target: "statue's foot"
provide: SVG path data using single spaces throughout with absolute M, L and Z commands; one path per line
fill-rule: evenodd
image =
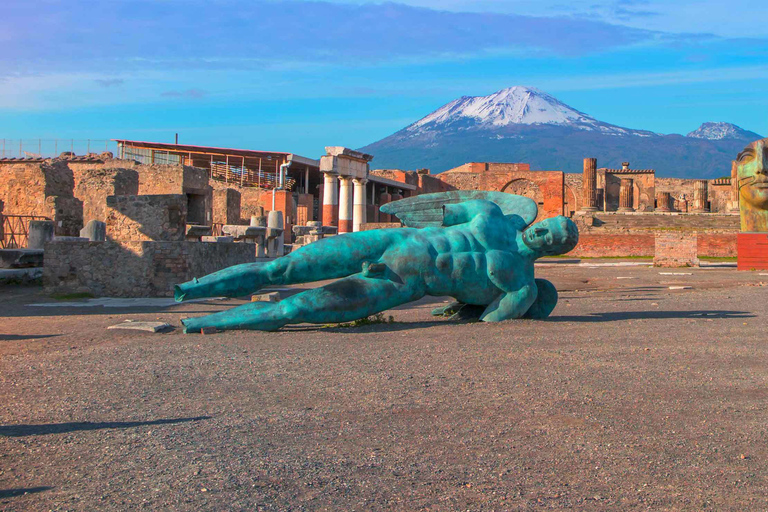
M 200 333 L 204 327 L 213 327 L 219 330 L 248 330 L 275 331 L 289 323 L 289 319 L 285 317 L 277 303 L 251 302 L 234 308 L 203 316 L 185 318 L 180 321 L 184 327 L 184 333 Z

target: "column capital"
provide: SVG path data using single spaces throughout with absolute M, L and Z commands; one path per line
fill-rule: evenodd
M 354 183 L 357 185 L 365 185 L 369 180 L 366 178 L 353 178 Z

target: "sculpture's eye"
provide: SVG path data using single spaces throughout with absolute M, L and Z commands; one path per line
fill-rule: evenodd
M 750 158 L 754 156 L 755 152 L 752 148 L 747 148 L 741 152 L 737 157 L 737 162 L 743 162 L 750 159 Z

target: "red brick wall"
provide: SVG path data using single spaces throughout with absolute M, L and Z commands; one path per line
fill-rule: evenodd
M 713 257 L 736 257 L 737 253 L 737 241 L 738 233 L 714 234 L 698 233 L 698 256 Z
M 655 238 L 654 234 L 630 235 L 632 234 L 600 234 L 596 235 L 582 234 L 579 238 L 579 242 L 575 249 L 568 254 L 569 256 L 580 257 L 610 257 L 633 256 L 654 256 Z
M 693 266 L 698 264 L 698 252 L 697 233 L 693 232 L 671 231 L 665 231 L 656 233 L 654 258 L 653 262 L 654 266 L 667 267 L 672 267 Z
M 577 257 L 612 257 L 635 256 L 653 256 L 655 249 L 655 234 L 581 234 L 577 247 L 567 255 Z M 699 257 L 736 257 L 737 233 L 717 234 L 698 233 L 697 249 Z

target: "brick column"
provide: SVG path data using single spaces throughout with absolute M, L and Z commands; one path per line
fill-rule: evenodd
M 379 201 L 381 206 L 382 206 L 392 201 L 392 196 L 387 192 L 387 188 L 385 186 L 385 192 L 380 195 Z M 390 215 L 380 212 L 379 217 L 379 222 L 386 223 L 390 222 Z
M 618 212 L 630 212 L 634 211 L 633 202 L 633 180 L 630 178 L 621 178 L 620 185 L 619 205 Z
M 329 226 L 337 226 L 338 224 L 337 210 L 338 202 L 338 175 L 331 173 L 324 173 L 324 182 L 323 199 L 322 218 L 323 224 Z
M 354 178 L 354 199 L 353 222 L 353 231 L 360 231 L 362 224 L 366 224 L 366 189 L 365 185 L 368 181 L 365 179 Z
M 656 206 L 655 211 L 660 212 L 670 212 L 671 210 L 670 205 L 671 197 L 669 192 L 656 192 Z
M 347 176 L 340 176 L 339 179 L 340 183 L 339 202 L 339 210 L 338 233 L 349 233 L 353 231 L 353 223 L 352 178 Z
M 708 180 L 694 180 L 694 191 L 691 212 L 696 213 L 702 213 L 709 212 L 708 201 Z
M 391 197 L 391 202 L 397 201 L 403 199 L 403 197 L 400 193 L 399 190 L 395 190 L 395 194 L 394 192 Z
M 585 158 L 583 162 L 583 206 L 582 210 L 589 212 L 598 210 L 597 205 L 597 189 L 596 185 L 597 179 L 596 166 L 597 162 L 596 158 Z

